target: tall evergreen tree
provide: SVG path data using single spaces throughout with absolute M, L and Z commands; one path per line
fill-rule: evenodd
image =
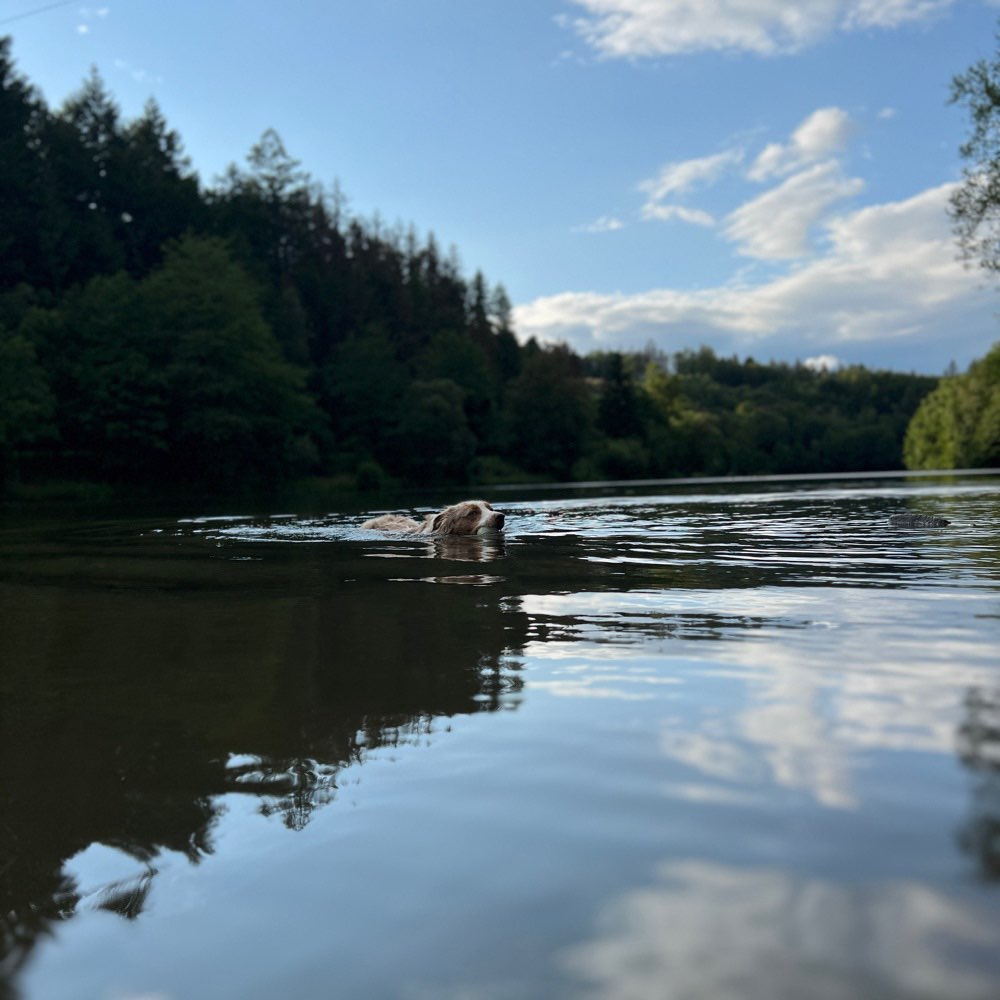
M 22 282 L 33 284 L 48 283 L 51 279 L 51 252 L 57 239 L 54 200 L 50 171 L 44 156 L 43 138 L 49 113 L 37 92 L 16 70 L 11 54 L 11 38 L 0 38 L 0 290 L 9 289 Z
M 123 139 L 110 166 L 117 182 L 113 187 L 115 204 L 109 210 L 116 215 L 117 236 L 125 248 L 125 267 L 135 276 L 145 275 L 161 261 L 163 245 L 189 231 L 203 231 L 207 223 L 207 214 L 200 194 L 198 181 L 185 155 L 179 135 L 169 128 L 156 101 L 149 100 L 142 115 L 124 126 Z
M 111 273 L 123 267 L 127 258 L 122 238 L 125 225 L 121 195 L 130 179 L 120 171 L 124 144 L 119 109 L 105 89 L 95 68 L 77 93 L 71 96 L 52 120 L 46 140 L 55 173 L 59 199 L 69 216 L 63 280 L 65 285 L 85 280 L 95 273 Z
M 631 374 L 626 366 L 622 354 L 618 352 L 608 354 L 603 366 L 603 383 L 598 402 L 598 425 L 601 431 L 612 437 L 623 438 L 642 434 L 642 416 L 640 410 L 640 400 Z

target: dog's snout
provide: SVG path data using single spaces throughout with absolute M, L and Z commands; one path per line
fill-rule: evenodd
M 505 515 L 501 512 L 495 512 L 495 526 L 499 529 L 503 528 L 505 521 Z

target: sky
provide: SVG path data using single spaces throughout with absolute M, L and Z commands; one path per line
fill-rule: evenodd
M 958 149 L 970 130 L 965 110 L 948 102 L 952 77 L 998 51 L 999 0 L 285 0 L 281 3 L 252 0 L 110 0 L 90 6 L 41 0 L 0 0 L 0 34 L 11 34 L 17 67 L 57 109 L 95 67 L 128 120 L 154 97 L 205 186 L 211 184 L 271 127 L 315 181 L 342 189 L 352 212 L 433 233 L 442 247 L 455 246 L 467 277 L 477 270 L 508 289 L 519 338 L 567 343 L 577 351 L 656 348 L 670 353 L 707 345 L 722 356 L 939 373 L 952 363 L 963 369 L 1000 338 L 997 282 L 959 261 L 946 208 L 964 167 Z

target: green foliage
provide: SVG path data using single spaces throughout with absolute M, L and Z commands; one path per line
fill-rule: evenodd
M 428 344 L 414 359 L 414 369 L 421 378 L 429 379 L 438 378 L 450 379 L 458 385 L 468 394 L 488 400 L 493 390 L 491 373 L 486 353 L 467 334 L 449 330 L 434 333 Z
M 615 480 L 644 478 L 650 474 L 650 449 L 638 435 L 631 437 L 615 437 L 601 441 L 597 446 L 590 461 L 596 465 L 597 475 L 590 474 L 579 477 L 585 479 L 597 478 L 607 480 Z
M 54 436 L 55 426 L 53 421 L 54 403 L 45 374 L 38 362 L 34 346 L 22 334 L 12 333 L 0 325 L 0 485 L 15 467 L 19 452 L 44 442 Z
M 319 397 L 324 410 L 329 414 L 336 440 L 343 449 L 360 454 L 384 454 L 388 432 L 399 420 L 409 379 L 406 367 L 397 358 L 393 344 L 384 330 L 374 327 L 337 345 L 320 372 Z
M 413 483 L 462 483 L 468 480 L 469 466 L 476 450 L 476 439 L 468 426 L 463 406 L 465 394 L 457 384 L 449 379 L 434 379 L 427 381 L 413 381 L 404 399 L 403 415 L 389 436 L 388 457 L 392 467 Z
M 175 474 L 196 481 L 240 482 L 281 480 L 308 451 L 302 444 L 320 425 L 321 417 L 305 391 L 305 373 L 283 359 L 278 343 L 260 313 L 256 289 L 218 239 L 187 238 L 169 247 L 164 265 L 143 284 L 142 299 L 151 345 L 162 345 L 168 407 L 171 461 Z
M 390 484 L 389 478 L 379 464 L 372 459 L 365 459 L 358 465 L 355 475 L 355 488 L 362 491 L 376 491 L 384 489 Z
M 947 377 L 921 403 L 908 427 L 904 442 L 904 462 L 909 469 L 942 469 L 992 467 L 1000 465 L 1000 341 L 982 359 L 972 363 L 965 374 Z
M 579 360 L 565 347 L 536 352 L 525 360 L 522 371 L 508 386 L 505 404 L 505 425 L 508 438 L 507 449 L 528 472 L 545 472 L 557 479 L 569 478 L 573 465 L 584 449 L 589 430 L 594 424 L 593 401 L 587 385 L 581 376 Z
M 970 136 L 960 148 L 960 154 L 968 163 L 963 169 L 963 182 L 951 195 L 951 205 L 956 234 L 964 257 L 993 272 L 1000 272 L 1000 54 L 990 59 L 979 60 L 964 73 L 955 77 L 952 82 L 951 102 L 965 107 L 972 127 Z
M 485 486 L 501 484 L 519 484 L 530 482 L 532 478 L 526 471 L 509 460 L 493 454 L 480 455 L 474 460 L 470 472 L 470 480 L 473 484 Z
M 494 440 L 495 412 L 498 389 L 486 350 L 469 334 L 449 330 L 435 333 L 427 345 L 414 360 L 414 371 L 420 379 L 448 379 L 462 390 L 464 412 L 470 428 L 477 439 L 491 445 Z M 480 339 L 492 335 L 480 333 Z
M 10 54 L 10 38 L 2 38 L 0 42 L 0 221 L 0 287 L 10 288 L 21 282 L 32 280 L 41 263 L 41 250 L 35 230 L 45 213 L 45 193 L 39 189 L 38 179 L 44 170 L 37 143 L 45 112 L 40 98 L 26 80 L 16 73 Z
M 163 265 L 139 283 L 123 273 L 97 278 L 66 296 L 58 309 L 29 311 L 21 327 L 37 344 L 53 382 L 62 456 L 66 465 L 117 480 L 138 482 L 161 481 L 223 484 L 279 481 L 318 453 L 309 436 L 322 434 L 323 418 L 305 390 L 305 373 L 286 362 L 275 339 L 259 313 L 256 290 L 219 240 L 190 237 L 168 247 Z
M 602 385 L 598 399 L 598 426 L 603 433 L 613 438 L 624 438 L 641 435 L 643 424 L 640 399 L 635 387 L 632 374 L 626 366 L 622 355 L 618 353 L 608 355 L 602 367 Z
M 45 350 L 57 389 L 59 426 L 64 447 L 105 476 L 116 479 L 144 478 L 156 475 L 158 460 L 168 450 L 166 383 L 163 370 L 163 351 L 153 352 L 143 318 L 140 286 L 123 272 L 110 277 L 100 276 L 66 296 L 60 309 L 52 314 L 49 334 L 45 339 Z

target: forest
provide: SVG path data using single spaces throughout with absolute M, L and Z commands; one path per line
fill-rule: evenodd
M 126 121 L 96 71 L 55 111 L 18 72 L 9 38 L 0 40 L 0 491 L 57 481 L 103 483 L 118 489 L 264 489 L 313 477 L 361 489 L 386 486 L 900 469 L 909 420 L 939 379 L 856 367 L 835 371 L 717 356 L 709 349 L 578 355 L 565 346 L 517 340 L 507 293 L 477 270 L 467 278 L 455 250 L 443 251 L 432 234 L 351 214 L 340 187 L 319 185 L 286 150 L 277 132 L 268 130 L 239 165 L 208 186 L 197 176 L 155 102 Z

